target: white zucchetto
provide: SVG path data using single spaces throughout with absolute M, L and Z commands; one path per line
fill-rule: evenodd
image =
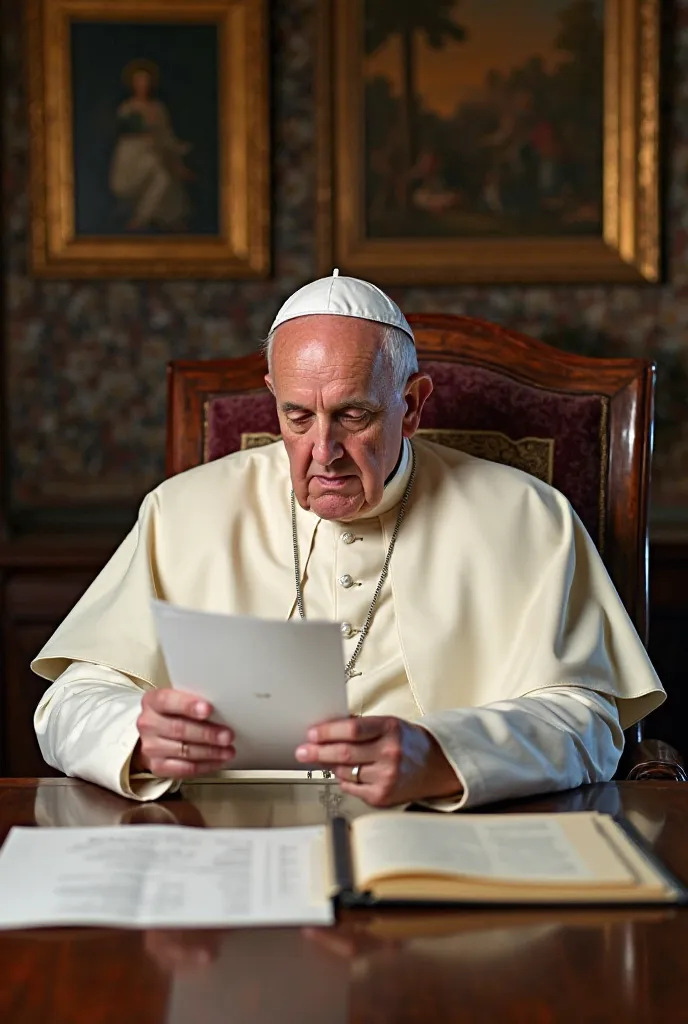
M 302 316 L 327 314 L 353 317 L 368 320 L 400 329 L 415 341 L 412 329 L 398 306 L 381 289 L 369 282 L 350 277 L 340 276 L 336 268 L 331 277 L 321 278 L 302 287 L 286 300 L 277 314 L 270 329 L 270 335 L 285 322 Z

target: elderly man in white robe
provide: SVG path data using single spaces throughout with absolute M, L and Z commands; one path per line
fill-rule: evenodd
M 349 717 L 313 726 L 295 752 L 295 761 L 332 771 L 343 789 L 378 807 L 418 801 L 447 810 L 611 779 L 623 748 L 623 730 L 662 703 L 664 692 L 590 538 L 563 495 L 527 474 L 414 438 L 433 382 L 419 371 L 412 330 L 397 305 L 371 283 L 335 275 L 300 288 L 282 307 L 269 333 L 267 385 L 276 400 L 283 440 L 266 447 L 239 452 L 167 480 L 144 499 L 136 526 L 33 663 L 34 670 L 52 682 L 36 709 L 35 728 L 44 758 L 54 767 L 138 800 L 155 799 L 182 781 L 230 771 L 235 752 L 233 729 L 213 723 L 210 703 L 170 686 L 151 615 L 152 597 L 200 610 L 286 619 L 300 616 L 340 621 L 346 650 Z

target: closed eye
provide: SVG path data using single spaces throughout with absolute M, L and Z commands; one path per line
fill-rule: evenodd
M 307 412 L 290 412 L 286 415 L 290 423 L 299 424 L 306 423 L 312 418 L 312 414 Z
M 340 414 L 340 419 L 352 423 L 359 423 L 363 422 L 369 418 L 370 414 L 366 410 L 360 411 L 347 411 Z

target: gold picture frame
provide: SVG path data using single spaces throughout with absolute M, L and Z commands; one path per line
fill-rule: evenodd
M 27 29 L 31 147 L 31 255 L 33 273 L 44 278 L 265 278 L 270 272 L 269 98 L 268 98 L 268 13 L 266 0 L 28 0 Z M 162 184 L 156 202 L 131 199 L 136 184 L 143 196 L 142 167 L 135 148 L 127 150 L 129 163 L 122 162 L 113 199 L 113 170 L 109 178 L 105 160 L 114 161 L 115 118 L 127 117 L 122 83 L 131 64 L 130 82 L 144 64 L 144 75 L 150 66 L 147 99 L 162 112 L 154 130 L 164 121 L 171 126 L 159 146 L 159 167 L 155 155 L 146 157 Z M 200 104 L 197 135 L 202 145 L 175 138 L 175 113 L 152 90 L 164 80 L 165 42 L 175 32 L 173 53 L 182 58 L 178 73 L 167 75 L 167 82 L 176 89 L 176 109 L 194 137 L 194 100 Z M 104 44 L 100 56 L 85 34 L 108 30 L 113 47 L 120 46 L 122 58 L 130 61 L 115 78 L 108 77 L 108 102 L 88 98 L 104 81 L 98 58 L 116 60 L 117 54 Z M 198 48 L 185 51 L 183 39 L 202 39 L 210 59 L 200 69 Z M 151 40 L 149 50 L 163 52 L 163 65 L 147 59 L 151 53 L 127 40 Z M 193 155 L 198 154 L 207 177 L 194 186 Z M 131 131 L 153 131 L 147 121 L 134 112 Z M 92 62 L 81 65 L 84 70 L 79 81 L 76 70 L 78 54 L 91 54 Z M 177 176 L 165 194 L 165 158 Z M 131 216 L 125 227 L 110 229 L 110 218 Z M 93 172 L 86 186 L 90 157 L 77 159 L 78 152 L 93 153 Z M 195 187 L 198 198 L 195 209 L 189 195 Z M 101 136 L 94 137 L 93 126 L 97 123 Z
M 660 0 L 604 0 L 602 121 L 602 182 L 599 201 L 600 231 L 593 235 L 528 236 L 522 235 L 430 237 L 414 236 L 374 237 L 366 229 L 366 166 L 364 111 L 364 0 L 321 0 L 319 5 L 318 48 L 318 262 L 321 273 L 328 274 L 337 265 L 341 272 L 393 285 L 657 282 L 661 277 L 659 171 L 660 97 Z

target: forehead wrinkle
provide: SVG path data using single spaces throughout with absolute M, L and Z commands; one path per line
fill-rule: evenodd
M 359 406 L 371 409 L 380 407 L 384 402 L 386 390 L 384 383 L 374 373 L 369 371 L 362 374 L 353 374 L 347 371 L 338 372 L 336 376 L 331 373 L 312 375 L 299 372 L 298 368 L 293 368 L 291 372 L 279 376 L 275 381 L 278 402 L 283 409 L 296 405 L 303 408 L 318 404 L 336 411 L 346 407 Z
M 382 399 L 389 383 L 385 375 L 380 373 L 381 366 L 377 358 L 355 357 L 345 363 L 319 362 L 315 365 L 307 358 L 288 362 L 277 361 L 273 371 L 276 390 L 280 395 L 280 402 L 300 401 L 298 395 L 307 392 L 319 392 L 322 397 L 339 406 L 356 402 L 377 403 Z
M 365 352 L 341 353 L 334 351 L 328 351 L 328 347 L 323 345 L 311 345 L 300 347 L 291 359 L 287 360 L 286 352 L 283 359 L 275 361 L 287 363 L 286 369 L 299 374 L 307 373 L 314 376 L 332 375 L 335 379 L 357 375 L 370 376 L 375 370 L 379 361 L 377 352 Z

